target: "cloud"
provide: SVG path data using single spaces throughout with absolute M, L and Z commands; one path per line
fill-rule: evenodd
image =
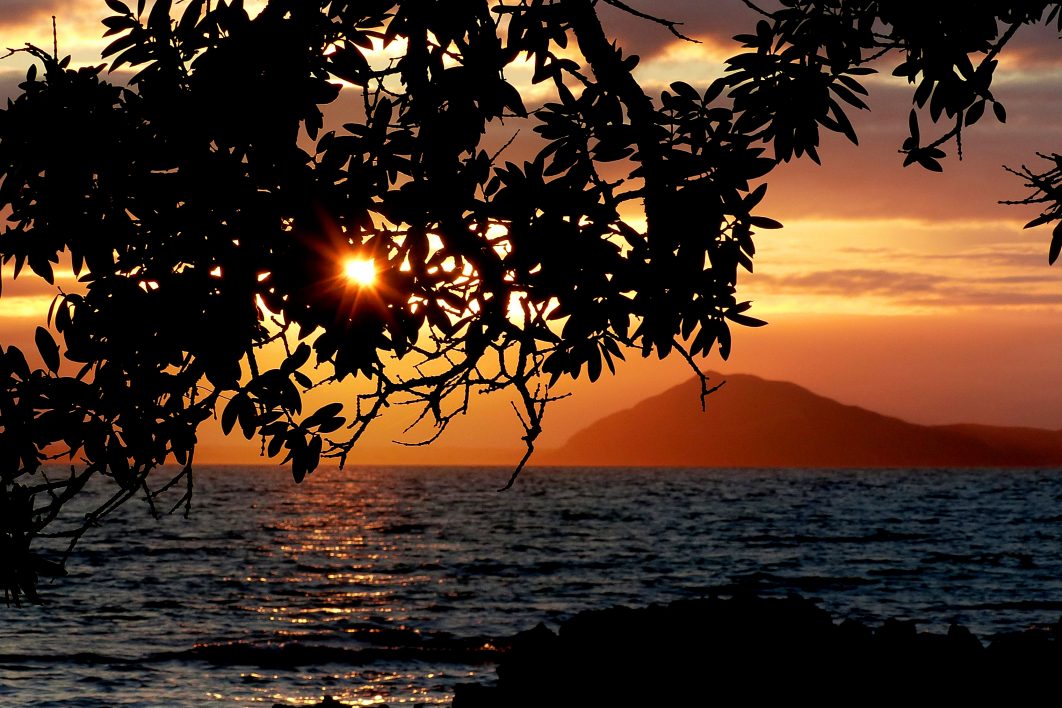
M 78 284 L 70 271 L 59 270 L 55 272 L 55 285 L 50 285 L 42 279 L 34 274 L 26 267 L 17 279 L 11 277 L 11 269 L 6 265 L 3 269 L 2 282 L 2 299 L 6 300 L 10 297 L 53 297 L 59 293 L 60 288 L 67 293 L 83 290 L 83 284 Z
M 940 263 L 947 263 L 959 268 L 982 268 L 986 266 L 1037 271 L 1047 274 L 1056 272 L 1047 268 L 1047 253 L 1046 240 L 1035 239 L 1024 241 L 1015 239 L 951 252 L 929 252 L 924 250 L 900 249 L 889 246 L 866 247 L 858 246 L 843 246 L 835 250 L 844 256 L 868 260 L 887 260 L 891 262 L 902 262 L 935 263 L 934 268 L 943 267 Z M 923 230 L 945 227 L 949 224 L 934 224 Z M 1004 233 L 1010 230 L 1006 225 L 998 226 Z
M 943 277 L 927 273 L 851 268 L 809 272 L 785 276 L 762 274 L 757 275 L 757 281 L 779 292 L 801 292 L 806 294 L 855 296 L 868 295 L 892 297 L 908 295 L 914 292 L 932 291 L 946 281 Z
M 658 52 L 639 63 L 635 75 L 644 90 L 651 95 L 655 95 L 675 81 L 682 81 L 703 89 L 716 79 L 724 75 L 725 60 L 735 54 L 736 46 L 731 43 L 725 43 L 711 37 L 703 37 L 701 41 L 695 44 L 677 39 L 662 47 Z
M 772 300 L 781 297 L 799 296 L 805 304 L 817 302 L 826 311 L 833 309 L 835 300 L 844 300 L 847 310 L 859 300 L 866 311 L 880 310 L 883 304 L 892 310 L 915 309 L 963 309 L 1056 308 L 1062 305 L 1062 292 L 1058 274 L 1044 266 L 1037 272 L 1014 273 L 983 271 L 978 275 L 962 275 L 970 269 L 956 268 L 934 272 L 864 268 L 840 268 L 805 271 L 787 274 L 757 273 L 750 281 L 760 304 L 770 307 Z
M 84 285 L 77 282 L 72 272 L 66 266 L 56 266 L 54 272 L 55 284 L 50 285 L 25 266 L 17 279 L 13 277 L 13 265 L 9 263 L 0 267 L 0 281 L 2 288 L 0 295 L 0 327 L 5 337 L 9 337 L 12 332 L 31 328 L 37 324 L 42 324 L 53 301 L 61 291 L 69 293 L 83 291 Z M 5 324 L 3 320 L 16 320 L 17 322 Z
M 0 0 L 0 27 L 11 25 L 18 25 L 39 17 L 47 17 L 56 13 L 65 6 L 73 4 L 67 0 L 19 0 Z
M 37 295 L 23 296 L 9 296 L 5 294 L 0 301 L 0 321 L 7 319 L 24 320 L 33 320 L 33 324 L 42 324 L 45 318 L 54 296 Z
M 1043 275 L 1010 275 L 990 277 L 980 279 L 980 283 L 1005 285 L 1018 284 L 1030 285 L 1035 284 L 1045 284 L 1052 285 L 1058 282 L 1058 276 L 1053 273 L 1048 274 L 1046 267 Z
M 687 36 L 718 45 L 733 45 L 734 50 L 731 54 L 737 53 L 738 45 L 730 40 L 735 34 L 748 33 L 754 30 L 758 16 L 740 0 L 715 0 L 709 3 L 702 0 L 670 0 L 666 2 L 650 2 L 646 0 L 627 0 L 627 5 L 639 11 L 659 18 L 682 23 L 677 29 Z M 616 38 L 627 54 L 634 53 L 647 59 L 661 52 L 677 39 L 667 28 L 603 3 L 598 3 L 599 14 L 607 34 Z
M 936 298 L 921 299 L 916 297 L 901 302 L 913 306 L 927 306 L 953 308 L 1011 308 L 1016 307 L 1027 308 L 1031 307 L 1038 308 L 1050 307 L 1055 308 L 1062 305 L 1062 294 L 1045 292 L 999 291 L 989 291 L 950 287 L 947 291 L 940 292 Z
M 1022 27 L 1000 55 L 1000 69 L 1007 71 L 1016 71 L 1035 70 L 1062 66 L 1062 56 L 1059 51 L 1059 33 L 1056 22 L 1053 21 L 1050 26 L 1046 24 Z
M 949 261 L 959 264 L 965 263 L 980 267 L 989 266 L 1005 268 L 1038 269 L 1045 273 L 1051 272 L 1048 267 L 1046 238 L 1043 244 L 1036 244 L 1035 250 L 996 249 L 981 251 L 975 251 L 959 254 L 919 254 L 920 258 L 930 261 Z
M 101 18 L 114 13 L 104 4 L 103 0 L 0 0 L 0 37 L 5 46 L 18 46 L 27 41 L 39 42 L 37 38 L 23 37 L 26 33 L 31 32 L 42 37 L 46 36 L 50 46 L 51 34 L 51 16 L 56 17 L 61 42 L 64 38 L 64 32 L 74 28 L 83 29 L 90 23 L 98 36 L 103 30 L 99 23 Z

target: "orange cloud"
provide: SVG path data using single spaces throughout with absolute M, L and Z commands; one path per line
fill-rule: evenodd
M 19 27 L 39 18 L 46 18 L 75 4 L 67 0 L 1 0 L 0 2 L 0 27 L 14 26 Z
M 627 0 L 626 4 L 641 12 L 671 21 L 681 22 L 678 28 L 684 35 L 719 46 L 729 43 L 733 35 L 753 31 L 759 16 L 739 0 L 716 0 L 710 3 L 699 0 L 669 0 L 665 2 L 648 2 L 644 0 Z M 598 3 L 598 9 L 606 32 L 615 38 L 627 54 L 637 54 L 648 60 L 665 51 L 677 38 L 664 27 L 602 3 Z

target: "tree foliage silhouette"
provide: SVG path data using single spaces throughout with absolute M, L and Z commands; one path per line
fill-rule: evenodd
M 37 61 L 0 118 L 0 208 L 10 210 L 0 244 L 3 262 L 53 284 L 55 267 L 64 257 L 80 280 L 79 292 L 60 292 L 35 340 L 40 367 L 11 345 L 0 356 L 0 581 L 11 599 L 34 598 L 37 574 L 56 571 L 85 530 L 138 494 L 151 505 L 175 485 L 185 490 L 171 511 L 190 506 L 197 427 L 219 414 L 223 430 L 259 440 L 263 455 L 287 464 L 297 482 L 327 458 L 344 464 L 368 425 L 390 404 L 415 405 L 437 436 L 478 392 L 509 391 L 517 401 L 528 461 L 555 384 L 566 378 L 598 378 L 628 351 L 694 361 L 714 350 L 729 356 L 731 324 L 759 326 L 735 291 L 739 269 L 752 270 L 753 231 L 781 225 L 754 213 L 767 188 L 759 181 L 778 163 L 806 155 L 817 162 L 822 130 L 857 139 L 848 111 L 865 108 L 861 79 L 892 54 L 900 58 L 894 72 L 916 84 L 904 161 L 938 171 L 944 148 L 991 108 L 1001 122 L 1006 114 L 989 89 L 999 53 L 1021 25 L 1061 20 L 1056 3 L 901 3 L 788 0 L 764 15 L 720 80 L 700 89 L 681 82 L 652 97 L 632 74 L 637 63 L 606 37 L 593 0 L 271 0 L 255 15 L 236 0 L 139 3 L 108 0 L 106 65 L 78 68 L 34 46 L 22 48 Z M 370 386 L 354 399 L 303 411 L 307 390 L 349 378 Z M 96 477 L 110 485 L 104 502 L 62 527 L 62 511 Z M 342 88 L 356 97 L 342 129 L 324 132 L 323 108 L 335 102 Z M 372 261 L 377 281 L 361 286 L 342 277 L 346 259 Z M 59 566 L 32 546 L 40 536 L 64 539 Z M 602 2 L 682 34 L 671 20 L 651 17 L 617 0 Z M 530 160 L 506 160 L 516 136 L 534 143 Z M 947 126 L 937 139 L 922 138 L 919 118 Z M 533 75 L 522 93 L 507 77 L 523 68 Z M 1058 171 L 1035 186 L 1055 200 Z M 104 79 L 107 69 L 133 72 L 129 82 Z M 644 216 L 644 230 L 631 226 L 631 211 Z M 69 463 L 61 476 L 46 463 Z

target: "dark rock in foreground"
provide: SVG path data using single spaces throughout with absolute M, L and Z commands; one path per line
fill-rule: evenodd
M 798 700 L 833 705 L 935 704 L 954 705 L 959 701 L 997 700 L 1006 705 L 1024 705 L 1034 698 L 1055 705 L 1062 671 L 1062 639 L 1058 625 L 1051 631 L 1030 631 L 998 637 L 987 648 L 967 630 L 954 625 L 946 635 L 918 633 L 913 622 L 889 621 L 875 631 L 853 620 L 835 624 L 829 614 L 803 598 L 771 599 L 742 596 L 727 600 L 715 599 L 684 601 L 641 609 L 618 608 L 581 613 L 562 625 L 557 635 L 543 625 L 514 637 L 510 651 L 499 665 L 497 687 L 459 685 L 452 708 L 512 708 L 556 706 L 639 706 L 782 705 Z

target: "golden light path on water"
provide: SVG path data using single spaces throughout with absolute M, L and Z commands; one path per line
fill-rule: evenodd
M 304 489 L 288 488 L 291 498 L 280 502 L 275 511 L 304 507 L 295 517 L 282 513 L 269 527 L 273 541 L 268 551 L 273 557 L 286 559 L 287 572 L 226 577 L 234 583 L 263 588 L 259 598 L 278 600 L 288 597 L 286 603 L 265 602 L 240 608 L 261 617 L 272 628 L 273 642 L 313 644 L 323 634 L 348 637 L 351 645 L 363 647 L 367 653 L 430 642 L 430 637 L 407 621 L 415 609 L 403 599 L 418 591 L 434 593 L 437 580 L 429 571 L 419 570 L 405 559 L 409 550 L 400 543 L 386 541 L 390 527 L 380 527 L 381 520 L 353 501 L 358 498 L 341 481 L 339 490 L 315 486 L 308 498 L 297 498 Z M 352 706 L 395 705 L 450 705 L 451 697 L 428 688 L 440 679 L 476 681 L 477 673 L 458 666 L 433 666 L 422 661 L 398 661 L 376 666 L 371 662 L 356 668 L 310 662 L 297 669 L 294 677 L 290 671 L 246 670 L 240 673 L 240 682 L 249 686 L 287 684 L 284 688 L 256 698 L 257 703 L 291 705 L 318 705 L 326 695 Z M 424 565 L 433 569 L 453 548 L 446 543 L 427 543 L 421 548 L 436 559 Z M 406 506 L 401 499 L 384 494 L 379 502 L 396 512 Z M 217 693 L 211 698 L 239 703 L 247 697 Z M 409 572 L 387 572 L 396 565 Z M 316 587 L 324 591 L 299 591 Z M 293 677 L 301 686 L 290 686 Z M 494 646 L 484 645 L 483 650 L 492 651 Z

